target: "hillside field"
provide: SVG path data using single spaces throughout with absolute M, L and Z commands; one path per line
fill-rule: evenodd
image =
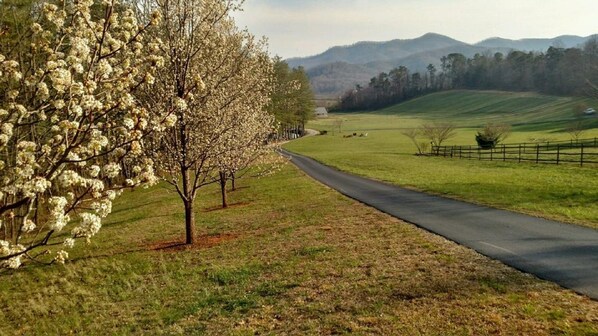
M 457 145 L 475 145 L 475 134 L 478 128 L 488 122 L 505 122 L 513 125 L 513 132 L 506 142 L 513 143 L 543 140 L 566 140 L 571 138 L 565 130 L 575 117 L 574 111 L 580 106 L 598 106 L 598 100 L 548 96 L 528 93 L 486 92 L 468 91 L 450 91 L 430 95 L 375 112 L 337 114 L 328 119 L 315 120 L 308 127 L 329 131 L 328 135 L 302 139 L 285 145 L 287 149 L 310 156 L 320 161 L 343 170 L 416 189 L 474 202 L 598 228 L 598 169 L 594 167 L 563 166 L 471 161 L 465 160 L 415 156 L 415 146 L 401 132 L 408 128 L 417 127 L 427 121 L 452 122 L 458 126 L 457 135 L 446 143 Z M 588 129 L 582 137 L 598 137 L 598 117 L 584 117 L 584 124 Z M 338 119 L 342 120 L 342 135 L 368 133 L 367 137 L 343 138 L 334 125 Z

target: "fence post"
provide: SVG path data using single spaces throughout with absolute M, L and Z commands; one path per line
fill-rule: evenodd
M 556 164 L 559 165 L 560 159 L 560 144 L 558 144 L 557 147 L 557 155 Z
M 540 148 L 540 144 L 537 144 L 536 151 L 536 163 L 539 163 L 539 156 Z
M 580 155 L 580 166 L 583 167 L 584 150 L 584 145 L 582 142 L 581 146 Z
M 494 148 L 490 148 L 490 161 L 493 161 L 493 154 Z
M 519 144 L 518 157 L 518 163 L 521 163 L 522 148 L 522 144 Z
M 506 147 L 504 143 L 503 146 L 503 162 L 506 161 Z

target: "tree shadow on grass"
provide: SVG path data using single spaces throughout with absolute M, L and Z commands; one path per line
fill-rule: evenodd
M 154 204 L 159 203 L 161 204 L 165 201 L 161 200 L 154 200 L 156 201 L 152 201 L 143 203 L 136 204 L 138 203 L 131 202 L 125 203 L 129 206 L 122 207 L 118 207 L 120 208 L 113 210 L 110 214 L 111 216 L 122 212 L 126 212 L 131 210 L 153 205 Z M 121 205 L 124 203 L 120 203 Z
M 124 219 L 112 222 L 103 223 L 102 226 L 103 228 L 110 227 L 121 224 L 132 223 L 140 220 L 147 219 L 155 220 L 155 219 L 163 217 L 172 217 L 172 214 L 157 215 L 149 217 L 145 214 L 140 214 L 137 216 L 131 217 Z
M 208 249 L 238 238 L 238 234 L 229 233 L 204 234 L 197 236 L 194 244 L 190 245 L 185 243 L 184 237 L 154 242 L 145 243 L 126 249 L 112 252 L 89 255 L 68 259 L 67 264 L 72 263 L 76 263 L 82 261 L 107 258 L 131 254 L 141 252 L 168 252 L 173 253 L 182 251 L 201 250 Z M 49 262 L 28 262 L 19 269 L 22 270 L 52 267 L 57 267 Z M 19 270 L 0 269 L 0 277 L 8 276 Z
M 202 212 L 213 212 L 217 211 L 230 209 L 233 208 L 247 206 L 251 204 L 251 202 L 237 202 L 235 203 L 229 204 L 228 207 L 225 208 L 220 205 L 206 208 L 202 209 Z
M 239 235 L 227 233 L 229 234 L 207 234 L 196 237 L 196 242 L 193 244 L 186 244 L 184 238 L 180 238 L 156 242 L 149 245 L 147 250 L 174 252 L 188 250 L 198 250 L 210 248 L 231 240 L 236 239 Z

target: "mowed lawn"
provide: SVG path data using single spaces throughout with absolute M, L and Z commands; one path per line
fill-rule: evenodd
M 289 164 L 277 173 L 257 180 L 243 180 L 239 190 L 231 194 L 232 207 L 226 210 L 218 209 L 219 194 L 216 188 L 205 189 L 198 203 L 197 218 L 202 237 L 200 244 L 191 248 L 176 246 L 182 239 L 183 213 L 177 197 L 160 186 L 126 193 L 119 199 L 101 231 L 88 246 L 78 245 L 70 252 L 72 260 L 63 265 L 30 265 L 20 270 L 0 273 L 0 335 L 128 335 L 246 335 L 267 334 L 322 335 L 351 333 L 393 335 L 598 335 L 598 303 L 549 283 L 519 272 L 446 240 L 357 203 L 311 180 Z
M 487 122 L 507 121 L 515 125 L 507 143 L 529 142 L 535 139 L 558 140 L 568 140 L 571 136 L 564 130 L 573 116 L 572 109 L 580 104 L 595 106 L 591 100 L 545 96 L 527 93 L 453 91 L 430 95 L 380 111 L 365 113 L 334 114 L 328 119 L 314 121 L 307 126 L 328 131 L 328 135 L 301 139 L 287 144 L 286 148 L 312 157 L 324 163 L 342 170 L 412 188 L 464 200 L 598 228 L 598 167 L 580 167 L 576 165 L 548 165 L 524 163 L 487 162 L 483 161 L 415 156 L 416 148 L 407 137 L 401 134 L 406 128 L 417 127 L 427 121 L 452 122 L 459 127 L 456 136 L 446 143 L 453 145 L 475 145 L 476 125 L 483 125 Z M 594 116 L 583 119 L 587 128 L 584 137 L 591 138 L 598 136 L 598 118 Z M 333 126 L 336 119 L 342 119 L 342 135 L 367 133 L 367 137 L 343 138 Z

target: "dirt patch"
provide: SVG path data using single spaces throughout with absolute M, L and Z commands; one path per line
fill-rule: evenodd
M 187 250 L 204 249 L 210 248 L 217 245 L 230 240 L 236 239 L 239 236 L 236 234 L 212 234 L 208 235 L 201 235 L 196 237 L 196 241 L 194 244 L 190 245 L 184 243 L 185 239 L 182 237 L 177 239 L 151 243 L 149 246 L 149 250 L 174 252 Z

